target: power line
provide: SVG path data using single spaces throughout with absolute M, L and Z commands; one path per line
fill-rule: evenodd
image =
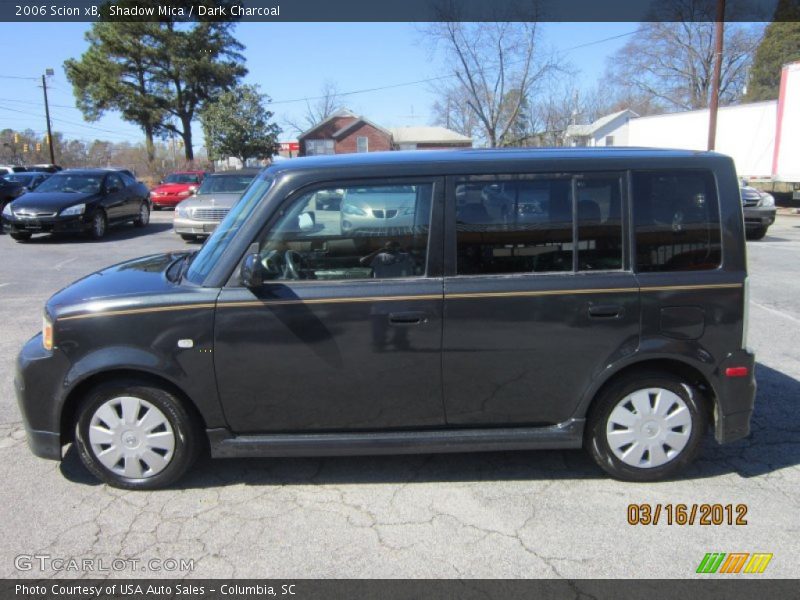
M 351 91 L 336 94 L 337 97 L 341 97 L 402 87 L 417 85 L 456 77 L 455 73 L 413 81 Z M 571 47 L 563 50 L 562 53 L 567 53 L 577 49 L 587 47 L 633 35 L 636 31 L 629 32 L 589 42 Z M 326 96 L 314 96 L 310 97 L 298 98 L 287 100 L 270 101 L 270 105 L 288 104 L 313 100 L 317 100 L 326 98 Z M 524 61 L 513 61 L 506 64 L 512 64 Z
M 128 139 L 131 137 L 111 130 L 109 130 L 67 120 L 58 118 L 53 118 L 52 120 L 64 123 L 71 125 L 100 131 L 121 139 Z M 39 117 L 40 115 L 26 111 L 4 106 L 0 106 L 0 110 L 8 111 L 26 115 Z

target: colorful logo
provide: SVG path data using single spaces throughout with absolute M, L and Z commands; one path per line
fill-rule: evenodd
M 700 564 L 695 572 L 703 574 L 731 574 L 746 573 L 759 574 L 765 571 L 773 556 L 771 553 L 706 553 Z

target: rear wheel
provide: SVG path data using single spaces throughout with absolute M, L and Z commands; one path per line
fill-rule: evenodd
M 604 390 L 596 400 L 589 415 L 586 433 L 586 446 L 597 464 L 614 478 L 630 481 L 652 481 L 670 477 L 690 463 L 698 453 L 701 441 L 708 424 L 708 415 L 699 393 L 692 385 L 678 377 L 667 373 L 635 373 L 621 379 Z
M 195 421 L 176 397 L 165 390 L 136 380 L 119 380 L 98 385 L 88 394 L 79 412 L 75 435 L 79 456 L 89 471 L 98 478 L 112 486 L 127 489 L 155 489 L 167 486 L 178 480 L 196 460 L 200 446 L 199 429 Z
M 22 232 L 16 233 L 18 232 L 13 232 L 9 234 L 13 239 L 19 242 L 26 241 L 27 241 L 31 238 L 31 234 L 29 233 Z
M 148 203 L 143 201 L 140 205 L 137 218 L 133 222 L 135 227 L 144 227 L 148 225 L 150 220 L 150 209 Z
M 754 229 L 746 232 L 747 239 L 754 240 L 761 240 L 766 236 L 767 232 L 767 227 L 759 227 L 761 228 Z

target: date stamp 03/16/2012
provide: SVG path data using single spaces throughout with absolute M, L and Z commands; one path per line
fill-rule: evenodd
M 656 525 L 661 524 L 683 526 L 719 526 L 726 525 L 743 526 L 747 525 L 747 518 L 748 508 L 746 504 L 697 503 L 688 504 L 680 503 L 670 504 L 654 503 L 642 503 L 638 504 L 629 504 L 627 510 L 627 521 L 629 525 Z

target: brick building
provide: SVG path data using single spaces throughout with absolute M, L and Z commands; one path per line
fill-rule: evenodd
M 442 127 L 414 127 L 387 129 L 349 111 L 344 109 L 335 113 L 317 125 L 298 136 L 299 148 L 298 156 L 310 156 L 314 155 L 433 148 L 472 147 L 472 139 Z

